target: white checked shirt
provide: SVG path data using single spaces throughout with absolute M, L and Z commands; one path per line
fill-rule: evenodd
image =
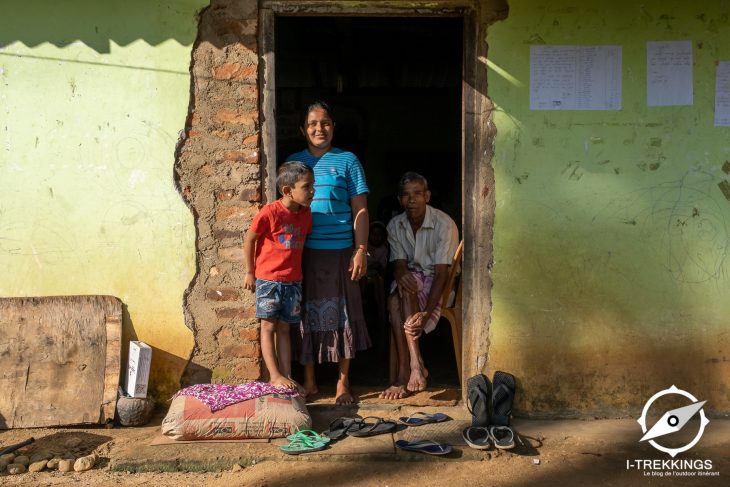
M 414 236 L 406 214 L 402 213 L 391 220 L 387 227 L 390 250 L 390 261 L 406 260 L 409 270 L 420 272 L 427 276 L 433 276 L 435 264 L 444 264 L 451 265 L 458 245 L 458 230 L 454 221 L 446 213 L 427 205 L 425 217 L 423 223 Z

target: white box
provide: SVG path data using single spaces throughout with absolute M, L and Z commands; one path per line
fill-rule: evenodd
M 150 346 L 140 341 L 130 341 L 128 364 L 125 385 L 125 390 L 129 396 L 137 398 L 143 398 L 147 397 L 147 392 L 152 350 Z

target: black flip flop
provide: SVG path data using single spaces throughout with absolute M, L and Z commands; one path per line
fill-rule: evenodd
M 397 425 L 395 421 L 383 419 L 379 417 L 370 416 L 362 419 L 353 424 L 346 431 L 347 436 L 360 437 L 366 437 L 393 432 Z M 366 421 L 368 420 L 375 420 L 372 422 Z
M 465 428 L 462 432 L 462 436 L 469 447 L 480 450 L 487 450 L 490 446 L 490 434 L 488 428 L 484 427 L 479 427 L 472 426 Z
M 400 417 L 399 420 L 401 423 L 410 426 L 420 426 L 425 424 L 441 422 L 445 421 L 451 418 L 445 414 L 439 412 L 431 414 L 426 413 L 422 412 L 416 412 L 406 417 Z
M 404 440 L 399 440 L 394 443 L 396 447 L 404 450 L 424 453 L 432 455 L 444 455 L 449 454 L 452 450 L 451 445 L 438 443 L 432 440 L 426 440 L 418 440 L 411 442 Z
M 489 428 L 489 435 L 496 448 L 501 449 L 511 449 L 515 447 L 515 435 L 513 430 L 508 426 L 493 426 Z
M 482 374 L 477 374 L 467 380 L 467 404 L 469 412 L 472 414 L 472 426 L 479 426 L 484 427 L 489 425 L 489 406 L 491 402 L 491 387 L 488 379 Z
M 491 421 L 491 425 L 505 426 L 509 425 L 512 411 L 512 407 L 516 389 L 516 384 L 515 377 L 508 373 L 501 371 L 496 371 L 493 378 L 493 386 L 492 401 L 493 413 Z
M 322 435 L 332 440 L 340 440 L 346 435 L 349 428 L 358 429 L 357 424 L 362 420 L 359 418 L 340 417 L 331 422 L 328 429 L 322 433 Z

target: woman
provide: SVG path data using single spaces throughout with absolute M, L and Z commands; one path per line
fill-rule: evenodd
M 349 365 L 356 352 L 368 348 L 370 342 L 364 317 L 358 280 L 366 274 L 369 219 L 367 208 L 367 196 L 368 190 L 362 165 L 354 154 L 331 147 L 335 127 L 331 109 L 325 102 L 317 101 L 307 107 L 303 114 L 301 129 L 307 143 L 307 149 L 288 157 L 287 161 L 298 160 L 313 168 L 315 179 L 315 194 L 311 206 L 313 221 L 312 233 L 307 237 L 303 257 L 303 318 L 300 330 L 300 361 L 305 367 L 304 389 L 308 395 L 317 394 L 314 363 L 337 362 L 339 371 L 336 394 L 336 404 L 350 404 L 354 402 L 349 385 Z

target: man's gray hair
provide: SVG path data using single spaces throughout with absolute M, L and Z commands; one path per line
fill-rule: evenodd
M 409 171 L 403 174 L 399 182 L 399 194 L 402 194 L 404 188 L 407 183 L 419 182 L 424 186 L 424 190 L 428 190 L 428 183 L 425 177 L 417 173 Z

